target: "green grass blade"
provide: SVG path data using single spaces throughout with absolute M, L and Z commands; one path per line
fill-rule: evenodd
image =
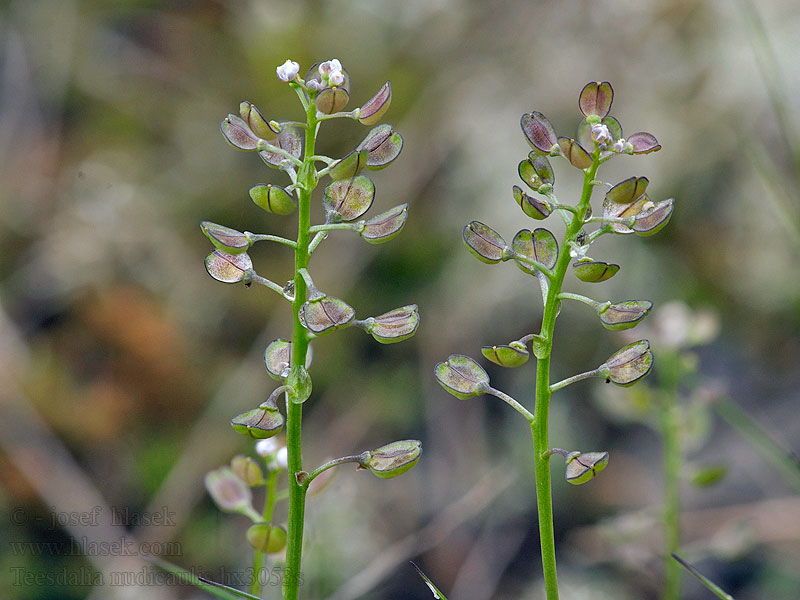
M 704 576 L 691 565 L 685 561 L 676 554 L 672 552 L 672 557 L 688 571 L 698 579 L 704 585 L 718 597 L 724 600 L 735 600 L 732 596 L 728 594 L 715 584 Z
M 414 562 L 409 563 L 414 567 L 420 576 L 432 592 L 434 598 L 440 600 L 448 600 L 442 593 L 432 582 L 421 570 Z
M 182 582 L 193 585 L 208 592 L 214 596 L 223 600 L 237 600 L 240 598 L 245 598 L 251 600 L 260 600 L 258 597 L 223 585 L 195 575 L 187 570 L 155 556 L 150 556 L 147 559 L 152 565 L 172 574 L 179 576 Z

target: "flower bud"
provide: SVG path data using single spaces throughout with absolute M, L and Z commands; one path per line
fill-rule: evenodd
M 366 125 L 373 125 L 378 123 L 389 107 L 391 102 L 392 94 L 390 82 L 388 80 L 369 101 L 367 101 L 360 109 L 358 118 L 361 124 Z
M 200 225 L 204 234 L 212 243 L 216 248 L 224 253 L 232 255 L 239 254 L 246 251 L 251 245 L 244 233 L 238 231 L 234 229 L 230 228 L 207 221 L 203 221 Z
M 299 65 L 297 62 L 287 59 L 283 64 L 277 67 L 276 72 L 278 79 L 284 82 L 289 82 L 295 79 L 299 71 Z
M 302 325 L 317 336 L 349 326 L 355 317 L 355 310 L 342 300 L 337 298 L 323 295 L 308 301 L 301 307 L 298 316 Z
M 252 548 L 258 552 L 267 553 L 276 553 L 281 551 L 285 548 L 287 539 L 287 533 L 284 528 L 266 523 L 257 523 L 250 526 L 246 532 L 246 536 Z
M 621 386 L 627 386 L 631 385 L 648 374 L 653 367 L 653 356 L 648 340 L 639 340 L 624 347 L 614 354 L 599 368 L 601 376 L 605 377 L 606 382 L 612 382 Z
M 361 174 L 353 178 L 331 182 L 324 190 L 322 203 L 326 214 L 326 222 L 330 223 L 355 221 L 371 207 L 375 194 L 375 186 L 370 179 Z
M 227 141 L 237 149 L 245 151 L 253 151 L 257 149 L 258 143 L 260 138 L 253 133 L 245 121 L 237 115 L 230 114 L 220 122 L 220 129 Z
M 580 280 L 585 282 L 596 283 L 608 280 L 619 271 L 620 266 L 616 264 L 611 264 L 599 261 L 586 260 L 573 263 L 572 267 L 575 275 Z
M 387 166 L 399 156 L 403 146 L 403 139 L 400 133 L 393 130 L 392 126 L 388 124 L 384 124 L 372 129 L 358 146 L 357 149 L 366 149 L 368 153 L 366 164 L 367 169 L 378 170 Z
M 208 473 L 205 478 L 205 487 L 219 509 L 226 512 L 232 512 L 246 514 L 253 511 L 252 504 L 252 494 L 250 488 L 228 467 L 221 467 Z
M 230 422 L 233 429 L 238 433 L 257 439 L 264 439 L 269 438 L 279 433 L 283 426 L 284 422 L 284 417 L 277 409 L 267 408 L 258 408 L 247 411 L 232 418 Z
M 558 143 L 557 137 L 552 123 L 541 113 L 537 112 L 525 114 L 521 117 L 521 127 L 530 145 L 541 153 L 546 155 L 551 153 L 553 149 Z
M 612 141 L 612 139 L 608 127 L 600 123 L 592 126 L 591 131 L 591 139 L 598 144 L 607 144 Z
M 460 399 L 465 399 L 484 394 L 489 388 L 489 378 L 487 373 L 478 363 L 468 356 L 453 354 L 446 361 L 437 364 L 434 371 L 437 381 L 451 394 Z
M 267 121 L 255 105 L 248 101 L 244 101 L 240 103 L 240 114 L 243 120 L 254 134 L 260 138 L 266 140 L 271 140 L 277 137 L 280 130 L 274 127 L 272 123 Z
M 421 442 L 417 440 L 404 440 L 391 443 L 366 453 L 366 459 L 362 462 L 361 466 L 368 469 L 375 475 L 384 479 L 394 478 L 406 472 L 416 465 L 421 455 Z
M 250 457 L 243 455 L 236 455 L 231 461 L 231 468 L 238 477 L 244 482 L 251 487 L 259 485 L 264 482 L 263 473 L 259 465 Z
M 384 344 L 399 342 L 412 337 L 418 328 L 420 319 L 417 304 L 412 304 L 388 312 L 376 317 L 370 317 L 363 321 L 355 323 L 372 335 L 375 340 Z
M 587 117 L 591 116 L 606 117 L 610 110 L 613 100 L 614 95 L 612 85 L 608 82 L 590 82 L 585 85 L 580 94 L 579 99 L 579 107 L 583 115 Z
M 219 250 L 215 250 L 205 258 L 205 267 L 209 275 L 218 281 L 226 283 L 237 283 L 246 279 L 248 273 L 252 272 L 252 262 L 249 256 L 244 252 L 237 254 L 229 254 Z
M 607 466 L 609 456 L 607 452 L 588 452 L 584 453 L 577 452 L 571 453 L 567 461 L 565 472 L 566 481 L 572 484 L 577 485 L 584 483 L 595 477 L 601 471 Z
M 482 346 L 481 351 L 484 357 L 494 363 L 504 367 L 511 368 L 520 366 L 524 364 L 528 361 L 530 355 L 525 345 L 516 340 L 507 345 L 493 346 Z
M 495 264 L 502 260 L 506 260 L 510 255 L 511 249 L 502 237 L 497 232 L 486 225 L 477 221 L 472 221 L 463 229 L 463 239 L 469 251 L 482 262 L 489 264 Z
M 648 315 L 654 305 L 649 301 L 627 301 L 619 303 L 607 305 L 603 305 L 598 312 L 601 322 L 606 329 L 617 331 L 629 329 L 635 326 Z
M 332 71 L 329 76 L 329 83 L 333 86 L 339 86 L 343 84 L 345 80 L 344 76 L 341 71 Z
M 365 221 L 364 227 L 359 233 L 364 240 L 370 243 L 375 244 L 383 243 L 389 241 L 398 235 L 405 225 L 408 215 L 408 204 L 404 204 L 395 207 L 385 212 L 375 216 Z

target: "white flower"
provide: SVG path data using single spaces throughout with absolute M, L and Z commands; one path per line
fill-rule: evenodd
M 336 70 L 331 72 L 329 76 L 329 81 L 330 85 L 335 86 L 339 86 L 343 84 L 345 79 L 344 76 L 340 70 Z
M 612 147 L 613 151 L 618 152 L 623 152 L 625 148 L 626 140 L 623 138 L 619 138 L 621 139 L 616 140 L 613 145 Z
M 589 247 L 589 245 L 580 245 L 575 242 L 570 242 L 570 257 L 577 260 L 582 260 L 586 258 Z
M 330 61 L 326 61 L 321 63 L 318 68 L 319 73 L 324 76 L 333 72 L 342 70 L 342 65 L 338 59 L 331 59 Z
M 270 455 L 276 451 L 279 447 L 278 442 L 273 438 L 259 440 L 255 445 L 255 452 L 263 457 Z
M 275 463 L 279 468 L 284 469 L 288 469 L 288 452 L 286 447 L 281 447 L 277 452 L 275 458 Z
M 299 63 L 290 60 L 286 60 L 284 64 L 277 67 L 276 71 L 278 79 L 284 82 L 289 82 L 295 79 L 299 71 Z
M 306 88 L 311 91 L 318 91 L 321 89 L 321 85 L 317 80 L 313 79 L 309 79 L 306 83 Z
M 592 126 L 591 131 L 591 136 L 594 141 L 599 144 L 603 144 L 612 141 L 612 138 L 609 130 L 607 126 L 601 123 L 599 123 Z

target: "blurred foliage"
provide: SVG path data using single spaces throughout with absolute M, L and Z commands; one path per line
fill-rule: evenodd
M 629 160 L 650 179 L 653 198 L 676 197 L 673 222 L 654 239 L 600 242 L 597 258 L 623 264 L 615 279 L 595 287 L 570 281 L 568 289 L 608 299 L 648 298 L 658 306 L 673 298 L 711 307 L 721 316 L 722 335 L 697 354 L 701 371 L 727 384 L 731 394 L 788 448 L 800 449 L 800 421 L 797 417 L 800 349 L 797 174 L 786 140 L 798 140 L 798 123 L 779 125 L 749 44 L 753 36 L 738 2 L 691 0 L 532 2 L 521 0 L 185 1 L 13 0 L 0 4 L 0 445 L 0 540 L 70 544 L 70 535 L 114 540 L 122 534 L 180 544 L 172 561 L 222 576 L 245 568 L 248 552 L 237 543 L 246 524 L 234 517 L 218 518 L 203 491 L 202 474 L 253 448 L 233 433 L 226 419 L 263 398 L 272 386 L 260 362 L 267 340 L 288 335 L 288 307 L 264 290 L 221 286 L 207 276 L 201 263 L 209 247 L 199 228 L 200 220 L 291 236 L 291 221 L 263 214 L 246 195 L 255 182 L 282 182 L 254 156 L 234 152 L 218 133 L 218 121 L 248 98 L 272 118 L 296 118 L 296 101 L 275 78 L 274 68 L 290 57 L 303 65 L 338 56 L 353 78 L 352 106 L 358 106 L 390 78 L 395 96 L 386 119 L 403 133 L 406 147 L 392 169 L 376 174 L 376 213 L 408 201 L 410 218 L 399 239 L 377 248 L 337 231 L 314 261 L 316 283 L 366 316 L 416 301 L 423 319 L 417 337 L 402 346 L 380 347 L 358 331 L 344 331 L 315 342 L 315 397 L 308 403 L 304 458 L 310 465 L 402 437 L 422 438 L 426 450 L 418 468 L 393 482 L 344 471 L 309 505 L 306 597 L 425 598 L 430 594 L 404 559 L 375 576 L 381 552 L 413 532 L 410 555 L 444 592 L 458 599 L 541 597 L 529 441 L 520 421 L 487 398 L 459 403 L 434 384 L 431 367 L 452 351 L 476 355 L 481 344 L 504 343 L 530 331 L 532 324 L 516 318 L 540 302 L 537 286 L 512 267 L 481 265 L 462 248 L 460 229 L 471 220 L 491 221 L 510 240 L 522 217 L 511 197 L 518 162 L 528 153 L 517 123 L 522 112 L 541 110 L 562 130 L 577 119 L 576 93 L 589 80 L 609 80 L 617 91 L 616 113 L 630 131 L 651 130 L 664 147 L 660 153 Z M 660 560 L 647 540 L 660 504 L 660 458 L 655 435 L 634 421 L 618 420 L 591 401 L 601 383 L 586 381 L 568 389 L 553 407 L 551 439 L 559 445 L 609 449 L 610 465 L 593 483 L 574 489 L 555 476 L 556 535 L 565 598 L 657 598 Z M 683 495 L 689 559 L 738 599 L 794 600 L 798 586 L 800 499 L 732 430 L 714 421 L 702 463 L 724 460 L 731 467 L 723 483 Z M 122 598 L 123 588 L 52 581 L 15 586 L 15 575 L 139 570 L 114 553 L 84 557 L 45 549 L 36 557 L 4 543 L 0 551 L 0 596 L 14 598 Z M 619 334 L 606 332 L 582 307 L 564 306 L 555 347 L 555 378 L 598 364 L 622 343 Z M 125 530 L 51 526 L 51 512 L 95 503 L 98 492 L 109 506 L 139 511 L 173 510 L 176 525 Z M 791 0 L 767 0 L 757 5 L 780 63 L 787 98 L 800 98 L 799 13 Z M 486 499 L 490 508 L 468 515 L 439 537 L 424 532 L 448 517 L 441 511 L 475 488 L 496 464 L 519 480 Z M 335 122 L 322 137 L 321 153 L 342 156 L 362 139 L 359 130 Z M 280 282 L 291 272 L 286 249 L 268 247 L 252 252 L 262 274 Z M 533 372 L 514 377 L 487 365 L 494 384 L 522 400 L 531 396 Z M 137 598 L 200 597 L 185 587 L 142 583 Z M 615 560 L 595 532 L 614 517 Z M 373 584 L 352 597 L 344 587 L 372 577 Z M 686 581 L 684 599 L 704 598 L 705 590 Z

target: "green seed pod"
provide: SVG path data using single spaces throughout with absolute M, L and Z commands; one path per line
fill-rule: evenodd
M 489 264 L 494 264 L 506 259 L 510 255 L 511 249 L 499 233 L 482 223 L 477 221 L 472 221 L 463 229 L 463 239 L 469 251 L 482 262 Z
M 383 479 L 394 478 L 406 472 L 416 465 L 421 455 L 421 442 L 417 440 L 403 440 L 391 443 L 365 454 L 369 455 L 366 461 L 362 462 L 362 467 L 368 468 L 373 474 Z
M 465 399 L 484 394 L 489 388 L 489 378 L 487 373 L 478 363 L 468 356 L 454 354 L 449 357 L 446 362 L 441 362 L 436 365 L 434 371 L 437 381 L 451 394 L 460 399 Z
M 648 374 L 653 367 L 653 356 L 648 340 L 639 340 L 624 347 L 614 354 L 599 368 L 601 376 L 605 378 L 607 382 L 612 382 L 618 385 L 626 387 L 633 384 Z
M 260 183 L 249 190 L 249 195 L 255 204 L 267 212 L 282 215 L 287 215 L 292 213 L 296 208 L 296 202 L 293 196 L 282 187 L 271 184 Z
M 538 228 L 532 232 L 526 229 L 520 230 L 515 236 L 512 242 L 513 251 L 517 254 L 536 261 L 548 269 L 554 268 L 558 258 L 558 246 L 556 238 L 548 229 Z M 518 260 L 516 265 L 524 272 L 535 275 L 539 270 Z
M 548 158 L 534 152 L 530 152 L 528 158 L 536 174 L 543 184 L 553 186 L 555 182 L 555 176 L 550 162 Z
M 218 281 L 225 283 L 237 283 L 246 279 L 248 273 L 252 271 L 252 262 L 249 256 L 244 252 L 237 254 L 229 254 L 219 250 L 215 250 L 205 258 L 205 267 L 209 275 Z
M 295 126 L 281 124 L 281 131 L 275 140 L 270 141 L 271 145 L 276 146 L 287 152 L 296 158 L 300 159 L 303 153 L 304 136 L 302 130 Z M 262 160 L 269 166 L 273 168 L 280 169 L 283 161 L 288 160 L 283 156 L 265 149 L 261 149 L 258 153 Z
M 608 115 L 613 101 L 613 88 L 609 82 L 590 82 L 585 85 L 580 94 L 579 99 L 579 107 L 583 115 L 587 117 L 591 115 L 602 118 Z
M 305 402 L 310 396 L 312 392 L 312 380 L 306 368 L 302 366 L 295 366 L 291 368 L 286 380 L 286 384 L 290 389 L 288 393 L 288 397 L 291 402 L 298 404 Z
M 360 150 L 356 149 L 351 152 L 337 162 L 333 164 L 328 172 L 329 176 L 333 181 L 353 178 L 365 167 L 368 155 L 368 151 L 365 149 Z
M 318 111 L 325 114 L 332 114 L 342 111 L 346 106 L 349 100 L 349 92 L 341 87 L 334 86 L 325 88 L 319 92 L 314 101 Z
M 723 465 L 714 465 L 712 466 L 703 467 L 694 471 L 691 475 L 691 483 L 696 486 L 701 487 L 707 487 L 716 484 L 727 475 L 727 467 Z
M 253 151 L 257 149 L 260 138 L 252 132 L 245 121 L 237 115 L 230 114 L 220 122 L 220 129 L 223 135 L 230 144 L 239 150 L 248 151 Z
M 291 362 L 291 341 L 280 338 L 271 342 L 264 351 L 264 364 L 269 375 L 274 379 L 280 382 L 284 382 L 289 373 Z M 313 351 L 311 345 L 309 345 L 306 357 L 306 365 L 307 370 L 311 366 L 313 358 Z
M 219 509 L 225 512 L 246 513 L 253 511 L 252 506 L 252 494 L 250 488 L 228 467 L 221 467 L 208 473 L 205 477 L 205 486 L 209 494 Z
M 403 139 L 400 133 L 394 131 L 391 125 L 387 124 L 383 124 L 371 130 L 357 148 L 359 150 L 367 150 L 368 154 L 366 162 L 366 168 L 373 170 L 378 170 L 387 166 L 399 156 L 403 146 Z
M 492 362 L 501 366 L 511 368 L 520 366 L 524 364 L 528 361 L 530 355 L 525 345 L 515 340 L 507 345 L 493 346 L 482 346 L 481 351 L 484 357 Z
M 609 456 L 607 452 L 591 452 L 581 453 L 577 452 L 571 454 L 567 461 L 565 475 L 567 482 L 576 485 L 582 484 L 592 479 L 607 466 Z
M 373 125 L 378 123 L 389 107 L 391 102 L 392 94 L 390 82 L 388 80 L 369 101 L 367 101 L 360 109 L 358 118 L 361 124 L 366 125 Z
M 590 167 L 592 163 L 592 157 L 578 142 L 571 138 L 563 137 L 559 137 L 558 143 L 561 153 L 575 167 L 579 169 L 586 169 Z
M 259 485 L 264 481 L 263 473 L 257 462 L 250 457 L 243 455 L 236 455 L 231 461 L 231 468 L 238 477 L 244 482 L 251 487 Z
M 368 210 L 372 204 L 375 194 L 375 188 L 373 182 L 365 176 L 359 175 L 350 179 L 334 181 L 325 188 L 322 202 L 326 215 L 327 223 L 348 222 L 356 220 Z
M 264 439 L 272 437 L 281 431 L 284 423 L 284 417 L 278 410 L 266 408 L 258 408 L 247 411 L 232 418 L 230 422 L 234 430 L 238 433 L 257 439 Z
M 251 245 L 244 233 L 234 229 L 207 221 L 203 221 L 200 225 L 204 234 L 212 243 L 216 248 L 224 253 L 232 255 L 239 254 L 246 251 Z
M 526 194 L 519 186 L 513 186 L 512 190 L 514 198 L 526 215 L 534 219 L 539 220 L 544 219 L 550 215 L 551 211 L 546 203 Z
M 521 180 L 530 188 L 535 191 L 539 191 L 544 182 L 541 179 L 538 175 L 531 160 L 527 159 L 520 162 L 518 166 L 518 173 Z
M 259 552 L 266 553 L 276 553 L 281 551 L 285 548 L 287 539 L 287 533 L 284 528 L 266 523 L 256 523 L 249 527 L 246 534 L 248 541 L 253 549 Z
M 598 311 L 598 315 L 604 327 L 610 330 L 617 331 L 629 329 L 635 326 L 648 315 L 654 305 L 649 301 L 627 301 L 619 303 L 601 306 Z
M 388 312 L 376 317 L 370 317 L 362 321 L 354 322 L 372 335 L 375 340 L 384 344 L 396 343 L 412 337 L 418 328 L 420 319 L 417 304 L 412 304 Z
M 669 221 L 672 215 L 674 204 L 674 199 L 670 198 L 662 201 L 650 207 L 645 204 L 642 208 L 642 211 L 637 214 L 632 228 L 635 233 L 640 236 L 649 236 L 654 234 L 661 230 Z
M 314 334 L 318 336 L 349 326 L 355 317 L 355 310 L 341 299 L 324 295 L 308 301 L 301 307 L 298 316 L 301 324 Z
M 649 183 L 649 179 L 643 176 L 639 177 L 633 176 L 618 183 L 609 189 L 604 198 L 604 204 L 609 203 L 624 205 L 630 204 L 642 196 L 645 192 Z
M 586 282 L 595 283 L 601 282 L 609 279 L 619 271 L 620 267 L 616 264 L 611 264 L 599 261 L 586 260 L 573 263 L 573 271 L 576 277 L 582 281 Z
M 271 123 L 266 120 L 258 109 L 251 103 L 247 101 L 240 102 L 240 115 L 253 133 L 260 138 L 268 141 L 277 137 L 279 130 L 275 129 Z
M 364 227 L 359 233 L 363 239 L 369 243 L 376 244 L 383 243 L 395 238 L 403 228 L 406 222 L 408 215 L 408 204 L 404 204 L 395 207 L 385 212 L 375 216 L 365 221 Z

